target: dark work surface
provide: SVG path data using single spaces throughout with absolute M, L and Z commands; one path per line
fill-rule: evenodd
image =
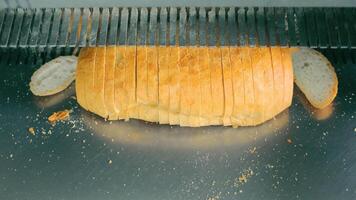
M 348 56 L 337 51 L 322 51 L 334 62 L 339 78 L 339 94 L 331 106 L 321 111 L 313 110 L 305 101 L 305 99 L 296 88 L 292 106 L 274 119 L 258 127 L 239 128 L 219 127 L 197 128 L 184 128 L 154 125 L 134 120 L 127 122 L 116 121 L 108 122 L 81 109 L 74 98 L 73 89 L 51 97 L 35 97 L 30 93 L 28 85 L 31 75 L 44 60 L 38 59 L 41 54 L 13 51 L 0 53 L 0 199 L 10 200 L 15 199 L 70 199 L 155 199 L 280 199 L 356 199 L 356 66 Z M 70 119 L 53 126 L 47 122 L 47 117 L 54 112 L 62 109 L 73 109 Z M 247 183 L 241 183 L 238 178 L 245 174 Z M 27 130 L 32 126 L 35 130 L 35 135 L 31 135 Z

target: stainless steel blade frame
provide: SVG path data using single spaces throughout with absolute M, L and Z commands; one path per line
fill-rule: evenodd
M 292 0 L 218 0 L 220 1 L 212 0 L 153 0 L 155 1 L 149 0 L 101 0 L 100 1 L 94 0 L 47 0 L 0 0 L 0 8 L 14 8 L 18 7 L 31 8 L 54 8 L 65 7 L 69 8 L 76 7 L 106 7 L 121 6 L 144 7 L 166 7 L 173 6 L 177 7 L 186 6 L 209 7 L 221 6 L 224 7 L 238 6 L 243 7 L 355 7 L 356 5 L 354 0 Z
M 160 7 L 145 8 L 127 7 L 97 8 L 60 8 L 30 9 L 26 8 L 6 9 L 0 9 L 0 47 L 74 47 L 114 45 L 168 45 L 188 45 L 213 46 L 224 45 L 259 46 L 306 46 L 316 48 L 356 48 L 356 8 L 283 8 L 261 7 Z

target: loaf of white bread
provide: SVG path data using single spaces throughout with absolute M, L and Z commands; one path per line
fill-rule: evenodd
M 290 106 L 292 101 L 293 87 L 292 53 L 299 50 L 295 48 L 263 47 L 256 48 L 244 47 L 215 47 L 141 46 L 113 46 L 109 47 L 90 47 L 81 49 L 76 72 L 76 88 L 77 100 L 83 108 L 110 120 L 115 120 L 119 119 L 128 120 L 132 118 L 163 124 L 197 127 L 210 125 L 239 126 L 251 126 L 260 124 L 272 118 Z

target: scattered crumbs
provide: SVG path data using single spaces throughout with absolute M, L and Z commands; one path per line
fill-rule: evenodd
M 32 127 L 31 126 L 28 130 L 30 134 L 35 135 L 35 129 Z
M 111 159 L 109 160 L 108 161 L 109 166 L 111 163 L 112 165 L 112 160 Z
M 235 187 L 239 187 L 238 186 L 247 182 L 249 178 L 253 176 L 254 174 L 253 170 L 249 169 L 248 170 L 244 170 L 239 177 L 235 179 L 234 184 Z
M 256 147 L 252 147 L 254 148 L 249 149 L 249 153 L 253 154 L 256 153 Z
M 287 140 L 288 144 L 292 144 L 293 143 L 291 139 L 288 138 Z
M 9 157 L 12 158 L 13 158 L 13 154 L 10 154 Z
M 58 121 L 62 121 L 67 119 L 69 118 L 70 110 L 65 110 L 61 111 L 55 112 L 53 114 L 48 117 L 48 121 L 51 123 L 54 123 Z

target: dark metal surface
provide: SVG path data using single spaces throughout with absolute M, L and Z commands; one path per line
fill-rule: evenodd
M 112 8 L 64 8 L 26 9 L 22 8 L 12 9 L 0 9 L 0 47 L 10 47 L 14 48 L 23 47 L 53 47 L 98 46 L 124 44 L 128 45 L 145 44 L 153 45 L 157 44 L 166 45 L 207 45 L 211 46 L 224 45 L 238 45 L 261 46 L 277 45 L 284 46 L 306 46 L 316 48 L 356 48 L 356 8 L 289 8 L 255 7 L 219 7 L 215 8 L 195 7 L 174 7 L 132 8 L 116 7 Z
M 356 77 L 355 52 L 336 50 L 326 50 L 322 52 L 334 62 L 339 78 L 339 93 L 333 105 L 322 111 L 313 110 L 305 101 L 304 97 L 295 89 L 293 105 L 273 120 L 257 127 L 239 128 L 235 129 L 226 127 L 184 128 L 154 125 L 134 120 L 127 122 L 116 121 L 108 122 L 81 109 L 74 98 L 74 91 L 69 89 L 63 93 L 50 97 L 34 97 L 30 92 L 28 86 L 31 75 L 44 60 L 62 54 L 69 54 L 73 49 L 51 50 L 48 55 L 37 50 L 1 50 L 0 81 L 0 200 L 26 199 L 30 200 L 45 199 L 87 200 L 104 199 L 259 199 L 356 199 Z M 56 110 L 73 109 L 69 120 L 52 125 L 47 122 L 47 117 Z M 31 127 L 35 128 L 35 136 L 27 130 Z M 244 174 L 247 182 L 243 184 Z

